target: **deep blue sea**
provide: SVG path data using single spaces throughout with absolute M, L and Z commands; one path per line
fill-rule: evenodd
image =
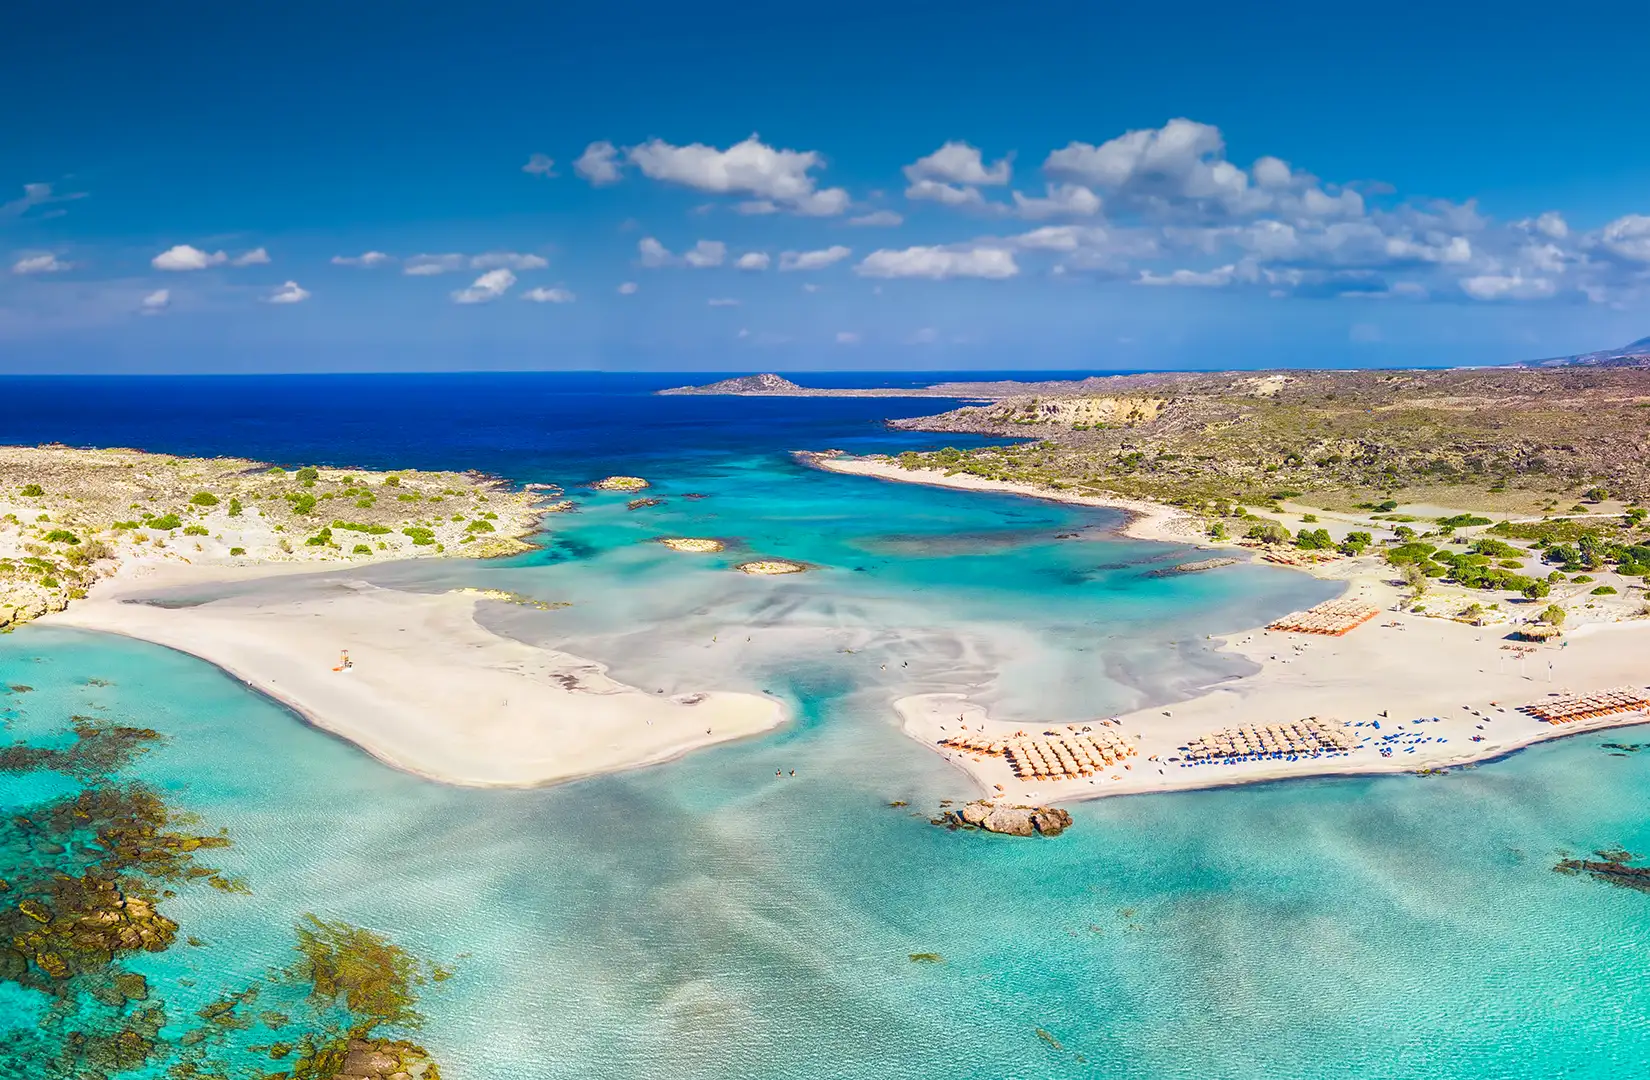
M 908 693 L 953 690 L 1028 723 L 1086 718 L 1176 697 L 1243 671 L 1204 640 L 1323 597 L 1326 585 L 1266 566 L 1154 578 L 1186 550 L 1118 537 L 1111 512 L 827 474 L 796 464 L 790 449 L 894 450 L 940 445 L 934 436 L 889 431 L 882 421 L 951 407 L 933 399 L 748 399 L 651 396 L 655 388 L 714 376 L 514 375 L 0 379 L 0 444 L 124 445 L 183 455 L 233 454 L 293 465 L 466 469 L 567 486 L 581 512 L 549 518 L 540 551 L 503 561 L 430 560 L 354 572 L 391 588 L 504 587 L 571 607 L 486 614 L 492 628 L 602 661 L 619 680 L 665 690 L 764 689 L 788 702 L 795 718 L 780 731 L 648 769 L 541 790 L 487 791 L 448 787 L 393 771 L 197 660 L 137 642 L 34 624 L 0 638 L 0 714 L 11 740 L 51 740 L 78 714 L 156 728 L 167 740 L 124 772 L 235 841 L 213 863 L 246 881 L 246 895 L 183 884 L 163 910 L 198 942 L 133 961 L 167 1004 L 167 1039 L 222 990 L 290 960 L 294 923 L 306 912 L 368 926 L 454 970 L 424 997 L 421 1032 L 447 1080 L 861 1080 L 929 1080 L 1626 1077 L 1650 1074 L 1650 895 L 1551 872 L 1560 853 L 1650 848 L 1650 753 L 1609 753 L 1630 732 L 1572 738 L 1448 776 L 1333 779 L 1078 804 L 1066 835 L 1035 841 L 942 831 L 926 820 L 941 800 L 971 795 L 964 777 L 900 733 L 889 702 Z M 815 563 L 812 574 L 756 580 L 646 542 L 659 534 L 729 536 L 743 551 Z M 574 486 L 613 472 L 647 476 L 664 503 L 642 511 Z M 67 780 L 0 773 L 0 806 L 9 816 L 63 792 Z M 0 982 L 0 1039 L 47 1016 L 45 996 Z M 237 1076 L 262 1077 L 273 1066 L 246 1060 Z M 944 376 L 877 375 L 883 386 Z M 38 1076 L 0 1060 L 0 1076 Z

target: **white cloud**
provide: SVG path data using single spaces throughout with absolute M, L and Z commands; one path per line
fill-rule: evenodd
M 1009 182 L 1011 175 L 1011 161 L 1007 156 L 988 166 L 984 164 L 980 150 L 964 142 L 948 141 L 934 152 L 903 168 L 907 181 L 932 180 L 947 184 L 977 186 L 1003 185 Z
M 458 271 L 465 269 L 467 261 L 464 255 L 457 253 L 446 254 L 417 254 L 404 261 L 403 274 L 415 276 L 427 276 Z
M 622 178 L 616 161 L 618 154 L 617 148 L 610 142 L 603 140 L 590 143 L 574 164 L 574 172 L 594 186 L 603 186 L 616 183 Z
M 932 344 L 939 341 L 940 335 L 937 329 L 932 327 L 925 327 L 914 332 L 906 341 L 911 344 Z
M 818 189 L 811 171 L 824 163 L 821 155 L 813 151 L 802 152 L 768 147 L 755 134 L 723 151 L 698 143 L 677 147 L 656 138 L 627 150 L 627 159 L 651 179 L 677 184 L 708 193 L 750 196 L 751 201 L 740 206 L 744 212 L 764 213 L 782 209 L 810 216 L 828 216 L 842 213 L 848 206 L 848 193 L 842 188 Z
M 1051 152 L 1042 167 L 1049 175 L 1066 177 L 1107 190 L 1121 190 L 1132 183 L 1149 182 L 1173 192 L 1194 197 L 1235 182 L 1230 173 L 1214 174 L 1217 165 L 1230 165 L 1221 159 L 1225 145 L 1217 127 L 1184 119 L 1173 119 L 1162 128 L 1129 131 L 1098 146 L 1074 141 L 1065 148 Z
M 883 278 L 917 278 L 942 279 L 958 277 L 1001 279 L 1015 276 L 1019 269 L 1010 250 L 998 247 L 949 248 L 937 246 L 918 246 L 900 250 L 884 249 L 873 252 L 856 267 L 856 272 L 863 276 Z
M 517 270 L 528 270 L 541 269 L 548 266 L 548 261 L 539 255 L 500 251 L 494 251 L 471 256 L 468 266 L 472 269 L 490 269 L 502 267 Z
M 484 272 L 467 288 L 456 291 L 451 294 L 454 301 L 461 304 L 474 304 L 490 302 L 503 295 L 517 280 L 515 274 L 505 267 Z
M 1650 263 L 1650 215 L 1628 214 L 1607 224 L 1601 232 L 1601 240 L 1604 247 L 1612 253 L 1626 260 Z
M 1553 240 L 1566 239 L 1570 234 L 1570 228 L 1565 218 L 1557 211 L 1547 211 L 1534 218 L 1527 218 L 1514 222 L 1515 226 L 1526 231 L 1536 233 Z
M 85 193 L 55 194 L 53 183 L 27 183 L 23 185 L 24 196 L 0 204 L 0 220 L 22 217 L 35 207 L 48 204 L 73 200 L 85 197 Z M 54 216 L 65 211 L 47 212 L 42 217 Z
M 838 331 L 835 336 L 836 343 L 846 345 L 852 345 L 860 343 L 861 338 L 858 333 L 847 331 Z
M 1197 271 L 1186 269 L 1178 269 L 1166 274 L 1156 274 L 1143 269 L 1135 284 L 1153 286 L 1224 287 L 1242 278 L 1238 265 L 1227 265 L 1207 271 Z
M 1556 291 L 1556 284 L 1549 279 L 1536 277 L 1525 278 L 1521 271 L 1514 271 L 1513 275 L 1485 274 L 1463 279 L 1460 283 L 1463 290 L 1472 298 L 1485 301 L 1504 300 L 1539 299 L 1552 296 Z
M 1092 216 L 1100 211 L 1101 199 L 1086 187 L 1076 184 L 1050 184 L 1046 185 L 1046 196 L 1042 198 L 1028 197 L 1017 191 L 1013 195 L 1018 214 L 1022 217 L 1033 219 L 1064 216 Z
M 194 271 L 225 263 L 229 257 L 222 251 L 208 253 L 189 245 L 177 245 L 151 259 L 151 265 L 156 269 L 166 271 Z
M 648 268 L 684 265 L 696 268 L 707 268 L 719 266 L 726 260 L 727 245 L 720 241 L 701 240 L 679 257 L 673 254 L 654 237 L 645 237 L 637 243 L 641 265 Z
M 634 282 L 624 282 L 619 285 L 616 291 L 622 295 L 634 295 L 638 290 L 639 286 Z
M 521 168 L 524 173 L 549 178 L 556 176 L 553 170 L 554 160 L 542 153 L 534 153 Z
M 707 301 L 708 306 L 713 307 L 736 307 L 741 305 L 742 301 L 735 298 L 712 298 Z
M 807 251 L 786 251 L 781 254 L 779 267 L 780 271 L 807 271 L 825 268 L 848 257 L 852 250 L 839 244 L 826 249 Z
M 749 252 L 742 255 L 736 260 L 735 265 L 739 270 L 756 271 L 766 270 L 769 266 L 771 261 L 770 256 L 765 252 Z
M 170 289 L 158 289 L 144 296 L 140 303 L 140 310 L 142 314 L 149 315 L 157 314 L 169 307 L 170 303 Z
M 379 251 L 369 251 L 357 256 L 333 256 L 330 261 L 333 265 L 366 268 L 375 267 L 391 260 L 391 256 Z
M 726 255 L 726 244 L 719 241 L 699 240 L 693 248 L 684 253 L 683 259 L 690 267 L 703 268 L 720 266 L 724 262 Z
M 288 280 L 266 298 L 267 302 L 273 304 L 293 304 L 301 302 L 309 298 L 310 292 L 302 288 L 294 281 Z
M 12 265 L 13 274 L 24 275 L 63 272 L 73 268 L 74 264 L 57 258 L 54 254 L 47 253 L 31 256 L 24 256 Z
M 930 201 L 954 208 L 960 207 L 983 208 L 986 204 L 985 198 L 978 188 L 951 185 L 940 181 L 925 178 L 915 181 L 908 186 L 905 192 L 906 197 L 914 201 Z
M 522 294 L 522 299 L 539 303 L 552 303 L 561 304 L 574 302 L 576 298 L 572 292 L 564 288 L 558 287 L 553 288 L 535 287 Z
M 866 214 L 850 218 L 847 223 L 850 225 L 868 227 L 893 227 L 903 224 L 904 216 L 891 210 L 878 210 Z
M 230 265 L 236 267 L 242 267 L 254 265 L 265 265 L 272 262 L 266 248 L 258 247 L 230 260 Z

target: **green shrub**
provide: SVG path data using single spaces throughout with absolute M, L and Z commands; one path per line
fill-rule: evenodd
M 1288 530 L 1278 523 L 1274 521 L 1262 519 L 1251 525 L 1246 532 L 1245 537 L 1269 544 L 1281 544 L 1288 543 L 1291 539 Z
M 1617 590 L 1613 586 L 1607 585 L 1602 585 L 1591 590 L 1590 595 L 1613 595 L 1617 594 Z
M 332 533 L 330 528 L 323 527 L 318 533 L 306 539 L 305 542 L 306 546 L 326 546 L 332 543 Z
M 46 576 L 41 579 L 41 586 L 48 588 L 56 588 L 61 584 L 57 578 L 50 576 Z
M 232 497 L 227 510 L 228 516 L 241 516 L 243 509 L 241 502 L 236 498 Z
M 44 492 L 42 488 L 39 484 L 31 483 L 20 488 L 20 495 L 27 497 L 38 497 L 43 496 Z
M 434 532 L 430 529 L 418 526 L 408 526 L 402 530 L 402 534 L 410 538 L 415 546 L 427 546 L 435 543 Z
M 299 469 L 294 475 L 296 480 L 302 483 L 314 483 L 318 478 L 318 471 L 313 467 L 306 466 Z
M 490 533 L 495 531 L 494 527 L 490 522 L 478 519 L 470 523 L 466 529 L 466 533 Z
M 246 554 L 246 548 L 237 546 L 235 547 L 231 547 L 229 553 L 232 556 L 238 556 Z
M 190 503 L 197 506 L 209 507 L 218 505 L 220 500 L 213 494 L 209 492 L 200 492 L 191 497 Z
M 187 536 L 206 536 L 210 534 L 210 530 L 203 526 L 197 525 L 189 525 L 184 527 L 183 534 Z
M 371 555 L 372 549 L 369 545 L 362 543 L 358 543 L 353 546 L 352 550 L 352 554 L 361 555 Z
M 1491 524 L 1491 519 L 1468 514 L 1461 514 L 1437 520 L 1439 525 L 1454 528 L 1471 527 Z
M 1362 531 L 1351 531 L 1342 542 L 1339 549 L 1343 554 L 1354 556 L 1359 555 L 1373 543 L 1373 538 L 1370 533 Z
M 136 521 L 118 521 L 113 523 L 111 527 L 116 530 L 133 530 L 140 527 L 140 523 Z
M 1294 542 L 1298 548 L 1305 550 L 1328 550 L 1334 548 L 1334 542 L 1326 529 L 1311 530 L 1303 529 L 1298 532 Z
M 1542 613 L 1540 617 L 1542 621 L 1554 626 L 1561 626 L 1565 620 L 1566 614 L 1563 608 L 1555 604 L 1547 607 Z
M 392 487 L 396 487 L 400 486 L 400 476 L 393 474 L 386 477 L 383 481 L 383 486 Z
M 1544 598 L 1550 595 L 1551 587 L 1546 581 L 1533 581 L 1522 589 L 1522 595 L 1529 600 L 1536 600 Z
M 331 527 L 338 530 L 364 533 L 374 535 L 381 535 L 391 533 L 392 529 L 384 525 L 346 522 L 341 520 L 332 521 Z
M 61 529 L 54 529 L 46 534 L 45 541 L 53 543 L 64 543 L 77 546 L 81 541 L 72 531 Z
M 175 513 L 169 513 L 161 517 L 155 518 L 145 518 L 144 527 L 166 531 L 174 530 L 180 528 L 182 523 Z
M 302 515 L 310 513 L 317 504 L 316 497 L 306 492 L 289 492 L 285 496 L 291 504 L 294 513 Z

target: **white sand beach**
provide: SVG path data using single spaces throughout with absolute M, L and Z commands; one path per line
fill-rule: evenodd
M 133 565 L 93 588 L 91 595 L 41 622 L 120 634 L 168 646 L 206 660 L 293 709 L 316 726 L 342 737 L 397 768 L 446 783 L 477 786 L 537 786 L 667 761 L 697 748 L 757 734 L 786 721 L 784 705 L 763 695 L 714 691 L 665 697 L 618 683 L 593 661 L 498 636 L 475 622 L 477 604 L 496 602 L 473 593 L 413 594 L 334 577 L 318 595 L 229 597 L 185 608 L 127 601 L 173 586 L 246 581 L 300 568 L 151 565 Z M 345 649 L 352 663 L 347 671 L 334 671 Z
M 1256 663 L 1261 670 L 1182 702 L 1083 721 L 1093 729 L 1104 719 L 1138 747 L 1126 764 L 1083 779 L 1019 780 L 1004 757 L 946 748 L 938 744 L 961 734 L 990 740 L 1072 730 L 1030 717 L 992 717 L 962 694 L 914 695 L 893 702 L 907 734 L 942 754 L 974 779 L 984 794 L 1016 801 L 1060 801 L 1156 791 L 1183 790 L 1305 776 L 1405 772 L 1444 768 L 1498 757 L 1533 743 L 1602 728 L 1650 723 L 1643 712 L 1552 725 L 1516 711 L 1519 707 L 1569 694 L 1583 694 L 1620 686 L 1650 690 L 1650 618 L 1603 621 L 1619 612 L 1581 613 L 1581 623 L 1552 644 L 1511 648 L 1508 622 L 1483 626 L 1396 610 L 1401 595 L 1389 572 L 1372 560 L 1347 560 L 1290 567 L 1347 585 L 1342 597 L 1365 600 L 1380 616 L 1340 637 L 1252 629 L 1217 639 L 1221 648 Z M 1151 502 L 1079 495 L 1049 488 L 926 469 L 908 470 L 888 459 L 809 455 L 810 463 L 831 471 L 888 480 L 1027 496 L 1127 511 L 1132 518 L 1121 532 L 1130 537 L 1212 547 L 1193 514 Z M 1361 745 L 1343 755 L 1184 765 L 1167 761 L 1192 739 L 1241 725 L 1277 725 L 1309 717 L 1329 718 L 1350 724 Z
M 1121 532 L 1131 538 L 1208 546 L 1198 526 L 1198 520 L 1184 511 L 1152 502 L 1115 497 L 1081 495 L 1032 484 L 995 480 L 963 473 L 950 473 L 935 469 L 906 469 L 893 460 L 884 458 L 817 455 L 809 454 L 805 460 L 811 465 L 831 472 L 965 490 L 1019 495 L 1094 507 L 1118 509 L 1129 513 L 1130 519 Z
M 1029 717 L 992 717 L 959 694 L 918 695 L 894 702 L 906 733 L 942 754 L 974 779 L 985 794 L 1019 800 L 1070 800 L 1157 791 L 1182 790 L 1305 776 L 1405 772 L 1448 767 L 1497 757 L 1540 741 L 1608 727 L 1650 723 L 1643 712 L 1550 725 L 1516 710 L 1525 705 L 1622 686 L 1650 691 L 1650 621 L 1589 626 L 1564 640 L 1520 653 L 1507 648 L 1502 630 L 1387 611 L 1341 638 L 1257 630 L 1227 638 L 1223 647 L 1260 665 L 1259 672 L 1215 687 L 1190 700 L 1082 722 L 1091 726 L 1115 718 L 1115 729 L 1138 748 L 1126 767 L 1108 768 L 1091 778 L 1023 781 L 1014 777 L 1005 758 L 952 750 L 938 744 L 961 733 L 990 739 L 1070 731 Z M 1188 740 L 1240 725 L 1276 725 L 1311 717 L 1330 718 L 1349 724 L 1360 745 L 1346 755 L 1186 765 L 1169 761 Z

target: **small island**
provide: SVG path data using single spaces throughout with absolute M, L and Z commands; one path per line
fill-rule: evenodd
M 745 574 L 759 576 L 773 576 L 801 573 L 810 569 L 806 564 L 782 559 L 759 559 L 738 564 L 735 568 Z
M 691 553 L 715 553 L 725 550 L 725 543 L 719 539 L 707 538 L 664 537 L 657 541 L 675 551 Z

